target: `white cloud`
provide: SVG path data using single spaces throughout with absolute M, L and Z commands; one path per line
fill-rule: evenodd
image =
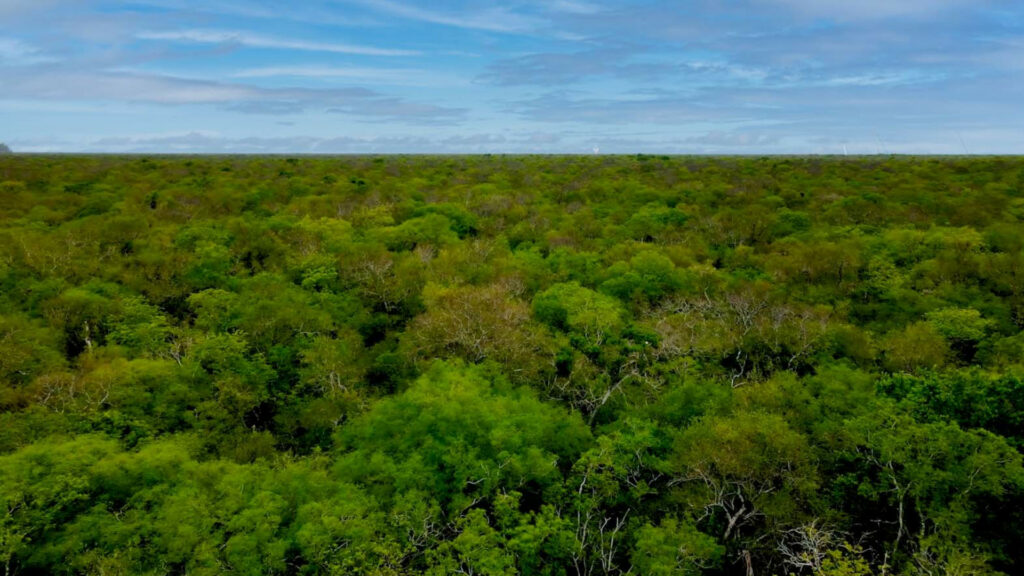
M 558 135 L 542 133 L 516 133 L 500 134 L 492 133 L 458 134 L 443 136 L 348 136 L 320 137 L 304 135 L 268 137 L 233 137 L 206 130 L 187 130 L 164 133 L 146 133 L 109 136 L 96 139 L 56 140 L 14 140 L 10 143 L 19 150 L 41 152 L 56 150 L 70 150 L 84 152 L 129 153 L 246 153 L 259 154 L 276 153 L 299 154 L 380 153 L 429 153 L 506 152 L 510 150 L 527 153 L 548 151 L 562 140 Z
M 312 66 L 277 66 L 246 69 L 231 74 L 235 78 L 271 78 L 276 77 L 299 78 L 335 79 L 373 83 L 382 85 L 405 86 L 448 86 L 467 83 L 464 79 L 423 69 L 350 67 Z
M 428 104 L 410 102 L 361 88 L 316 89 L 312 88 L 265 88 L 244 84 L 226 83 L 139 73 L 109 73 L 89 71 L 72 71 L 60 69 L 41 74 L 27 72 L 6 75 L 11 84 L 0 95 L 0 99 L 21 100 L 104 101 L 126 103 L 143 103 L 169 105 L 213 105 L 230 111 L 266 115 L 295 114 L 311 109 L 323 112 L 340 113 L 367 120 L 389 120 L 417 124 L 450 123 L 462 116 L 463 110 Z
M 861 74 L 840 76 L 829 78 L 819 83 L 825 86 L 859 86 L 863 87 L 874 86 L 889 86 L 915 84 L 940 81 L 946 78 L 943 74 L 922 74 L 911 70 L 909 71 L 881 71 Z M 811 82 L 806 85 L 813 85 L 817 83 Z
M 763 4 L 781 5 L 812 17 L 827 18 L 838 20 L 869 20 L 896 17 L 927 17 L 961 7 L 978 6 L 988 3 L 987 0 L 816 0 L 756 0 Z
M 400 49 L 394 49 L 352 44 L 320 42 L 278 38 L 238 31 L 231 31 L 196 29 L 171 31 L 144 31 L 136 34 L 136 38 L 143 40 L 158 41 L 167 41 L 202 44 L 234 44 L 248 47 L 318 52 L 340 53 L 373 56 L 410 56 L 419 55 L 420 51 Z
M 601 7 L 593 3 L 577 0 L 551 0 L 544 5 L 550 10 L 569 14 L 586 15 L 596 14 L 601 11 Z
M 193 0 L 133 0 L 133 4 L 137 4 L 175 12 L 234 17 L 241 18 L 279 21 L 284 20 L 322 25 L 341 26 L 380 26 L 380 22 L 373 19 L 346 14 L 340 14 L 329 5 L 318 7 L 315 2 L 295 2 L 288 6 L 286 10 L 282 10 L 280 2 L 276 0 L 210 0 L 198 3 Z
M 423 22 L 460 28 L 496 32 L 526 32 L 534 30 L 544 23 L 537 19 L 515 13 L 503 8 L 495 7 L 473 13 L 455 15 L 430 10 L 389 0 L 354 0 L 358 3 L 378 11 L 402 18 Z
M 240 85 L 231 85 L 150 75 L 122 74 L 113 74 L 90 72 L 56 71 L 49 74 L 26 74 L 15 76 L 5 93 L 6 98 L 34 98 L 50 100 L 107 100 L 145 102 L 168 104 L 223 103 L 253 98 L 258 94 L 251 88 Z
M 52 57 L 44 55 L 40 50 L 21 41 L 16 39 L 4 38 L 0 38 L 0 65 L 15 66 L 24 66 L 52 62 L 57 60 Z
M 59 0 L 0 0 L 0 16 L 13 16 L 32 12 L 36 12 L 51 8 L 53 5 L 58 4 Z

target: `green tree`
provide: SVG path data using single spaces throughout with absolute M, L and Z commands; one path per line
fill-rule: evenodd
M 620 305 L 613 299 L 581 286 L 576 282 L 556 284 L 536 296 L 533 302 L 533 312 L 537 319 L 555 328 L 567 331 L 578 341 L 578 345 L 586 351 L 596 350 L 610 339 L 616 338 L 625 326 L 625 314 Z
M 640 573 L 655 576 L 686 575 L 699 575 L 719 561 L 724 550 L 709 536 L 700 532 L 693 526 L 671 518 L 663 520 L 659 526 L 645 525 L 637 530 L 637 537 L 632 556 L 632 567 Z
M 579 416 L 540 401 L 530 390 L 514 387 L 491 366 L 470 367 L 457 363 L 436 363 L 404 393 L 378 401 L 371 410 L 338 432 L 340 455 L 336 470 L 342 477 L 367 486 L 371 494 L 391 500 L 409 490 L 426 490 L 450 514 L 459 514 L 481 500 L 489 500 L 499 492 L 533 484 L 539 493 L 560 483 L 559 462 L 573 461 L 590 441 L 590 433 Z
M 888 336 L 882 345 L 885 352 L 885 364 L 891 369 L 911 372 L 920 369 L 940 368 L 946 364 L 951 353 L 949 345 L 937 328 L 932 323 L 918 322 Z

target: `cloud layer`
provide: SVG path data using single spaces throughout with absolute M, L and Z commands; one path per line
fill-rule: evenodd
M 926 0 L 842 2 L 779 0 L 696 1 L 685 5 L 655 0 L 518 0 L 504 3 L 449 0 L 426 4 L 402 0 L 312 0 L 289 8 L 269 0 L 211 0 L 202 4 L 183 0 L 6 0 L 0 10 L 0 139 L 21 150 L 331 153 L 370 152 L 616 152 L 723 153 L 960 152 L 1024 153 L 1024 5 L 1008 0 Z

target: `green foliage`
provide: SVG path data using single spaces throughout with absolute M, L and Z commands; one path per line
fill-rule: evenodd
M 129 352 L 140 355 L 157 355 L 164 352 L 171 334 L 171 330 L 166 318 L 157 308 L 146 303 L 143 299 L 136 297 L 131 297 L 121 301 L 119 313 L 115 315 L 111 330 L 108 336 L 111 342 L 128 348 Z
M 979 310 L 969 309 L 952 309 L 948 308 L 928 313 L 926 317 L 934 326 L 937 332 L 950 341 L 961 343 L 977 342 L 985 337 L 987 329 L 992 325 L 991 321 L 982 318 Z
M 624 313 L 621 307 L 615 300 L 573 282 L 554 285 L 536 296 L 533 302 L 533 313 L 538 320 L 554 328 L 566 331 L 577 340 L 583 349 L 597 349 L 608 340 L 617 338 L 625 326 Z
M 645 525 L 637 530 L 637 540 L 631 557 L 633 566 L 640 573 L 655 576 L 690 575 L 698 575 L 718 562 L 722 555 L 723 551 L 713 538 L 698 531 L 694 527 L 681 523 L 674 519 L 665 519 L 659 526 Z
M 952 421 L 965 428 L 982 428 L 1000 435 L 1019 447 L 1024 441 L 1024 381 L 1018 370 L 998 375 L 989 374 L 976 370 L 961 370 L 948 372 L 924 374 L 920 376 L 896 375 L 878 381 L 878 390 L 886 395 L 899 400 L 916 419 L 923 422 L 940 421 Z
M 920 369 L 928 369 L 941 368 L 947 363 L 950 353 L 949 345 L 937 327 L 933 323 L 919 322 L 888 336 L 884 345 L 886 366 L 893 370 L 912 371 Z
M 1016 574 L 1024 570 L 1024 202 L 1024 162 L 1016 158 L 913 158 L 475 157 L 211 158 L 9 155 L 0 159 L 0 558 L 4 574 L 566 575 L 755 574 L 805 575 Z
M 514 388 L 490 367 L 473 367 L 439 362 L 401 394 L 384 400 L 342 432 L 338 444 L 345 454 L 338 460 L 337 471 L 343 477 L 367 485 L 375 495 L 390 498 L 414 490 L 425 490 L 447 510 L 454 512 L 465 508 L 478 498 L 492 498 L 498 491 L 533 483 L 541 491 L 556 484 L 560 476 L 557 464 L 574 460 L 590 440 L 590 433 L 579 416 L 541 402 L 528 389 Z

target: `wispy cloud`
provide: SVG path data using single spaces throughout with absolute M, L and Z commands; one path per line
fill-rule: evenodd
M 373 46 L 328 42 L 319 42 L 271 37 L 248 32 L 198 29 L 188 29 L 184 30 L 160 31 L 144 31 L 136 34 L 136 39 L 153 41 L 166 41 L 182 43 L 234 45 L 257 48 L 317 52 L 338 53 L 373 56 L 410 56 L 419 55 L 420 51 L 403 49 L 382 48 Z
M 375 153 L 434 153 L 515 151 L 527 153 L 541 151 L 560 140 L 559 135 L 544 133 L 474 133 L 445 136 L 312 137 L 304 136 L 254 137 L 233 137 L 222 135 L 214 131 L 192 130 L 159 134 L 138 134 L 106 137 L 73 143 L 64 141 L 64 147 L 73 146 L 77 151 L 127 153 L 166 152 L 211 153 L 249 153 L 256 154 L 279 153 L 316 154 Z M 45 143 L 25 140 L 12 142 L 22 151 L 46 151 Z
M 561 12 L 570 14 L 585 15 L 595 14 L 602 11 L 602 7 L 595 3 L 578 0 L 551 0 L 543 4 L 548 9 L 557 12 Z
M 356 118 L 397 121 L 412 123 L 450 123 L 457 120 L 464 114 L 463 110 L 430 104 L 421 104 L 383 95 L 375 91 L 362 88 L 321 89 L 303 88 L 266 88 L 243 84 L 226 83 L 156 75 L 78 71 L 54 69 L 47 74 L 16 73 L 9 75 L 11 85 L 0 95 L 0 99 L 87 100 L 170 105 L 214 105 L 237 112 L 272 115 L 294 114 L 315 108 L 323 112 L 348 114 Z
M 673 67 L 665 64 L 638 62 L 631 60 L 638 50 L 634 48 L 608 46 L 589 50 L 565 53 L 539 53 L 494 61 L 477 79 L 482 82 L 503 85 L 539 85 L 568 84 L 599 76 L 629 77 L 635 79 L 655 77 L 669 72 Z
M 790 88 L 824 86 L 886 86 L 933 83 L 947 78 L 948 74 L 929 66 L 905 64 L 902 68 L 858 65 L 827 66 L 815 61 L 798 61 L 785 66 L 773 66 L 769 63 L 745 64 L 730 61 L 719 54 L 707 59 L 696 59 L 691 55 L 683 53 L 669 57 L 647 53 L 637 47 L 604 46 L 585 51 L 566 53 L 542 53 L 495 61 L 477 78 L 479 82 L 504 86 L 565 86 L 607 79 L 619 79 L 638 85 L 670 81 L 678 87 L 694 89 L 710 86 L 755 86 L 775 88 Z
M 466 84 L 465 80 L 454 75 L 442 74 L 423 69 L 401 68 L 338 67 L 334 66 L 275 66 L 245 69 L 230 74 L 235 78 L 300 78 L 333 79 L 371 83 L 380 85 L 403 86 L 446 86 Z
M 278 22 L 286 21 L 345 27 L 368 27 L 382 25 L 379 20 L 365 16 L 339 12 L 329 4 L 321 5 L 314 1 L 292 3 L 283 11 L 278 0 L 214 0 L 203 2 L 196 2 L 192 0 L 132 0 L 133 4 L 160 9 L 173 13 L 186 13 L 201 14 L 205 16 L 226 16 L 236 19 L 270 20 Z
M 911 70 L 906 71 L 875 71 L 849 75 L 844 75 L 823 79 L 820 84 L 828 86 L 893 86 L 942 81 L 946 77 L 941 74 L 924 74 Z
M 5 38 L 0 37 L 0 66 L 25 66 L 58 61 L 54 57 L 46 55 L 39 49 L 17 39 Z
M 666 0 L 307 0 L 285 8 L 276 0 L 0 0 L 0 137 L 29 146 L 100 150 L 96 142 L 127 118 L 149 133 L 103 150 L 146 149 L 288 151 L 513 151 L 586 152 L 598 144 L 603 151 L 833 151 L 841 144 L 874 143 L 876 131 L 897 151 L 941 150 L 961 132 L 973 152 L 1022 150 L 1024 118 L 1024 4 L 1013 0 L 865 0 L 858 2 L 811 0 L 701 0 L 680 5 Z M 167 134 L 195 118 L 195 130 Z M 333 140 L 338 132 L 354 138 Z
M 784 7 L 814 17 L 842 20 L 877 20 L 896 17 L 907 17 L 926 18 L 965 6 L 979 6 L 992 3 L 988 0 L 858 0 L 853 2 L 812 0 L 758 0 L 759 3 Z
M 562 91 L 550 93 L 534 98 L 513 103 L 508 110 L 532 121 L 548 123 L 571 123 L 596 125 L 621 124 L 675 125 L 705 121 L 713 117 L 711 111 L 703 109 L 700 103 L 683 95 L 661 95 L 650 97 L 635 95 L 620 95 L 616 97 L 598 97 Z
M 0 16 L 5 16 L 9 17 L 26 13 L 36 12 L 50 8 L 61 0 L 3 0 L 0 4 Z
M 426 23 L 473 30 L 496 32 L 518 32 L 535 31 L 546 23 L 536 17 L 520 14 L 506 8 L 494 6 L 477 11 L 461 11 L 457 13 L 447 13 L 389 0 L 353 0 L 358 4 L 363 5 L 373 10 L 401 18 Z
M 725 148 L 750 147 L 759 147 L 777 144 L 781 139 L 779 135 L 744 131 L 712 131 L 701 135 L 688 137 L 682 141 L 686 143 Z

